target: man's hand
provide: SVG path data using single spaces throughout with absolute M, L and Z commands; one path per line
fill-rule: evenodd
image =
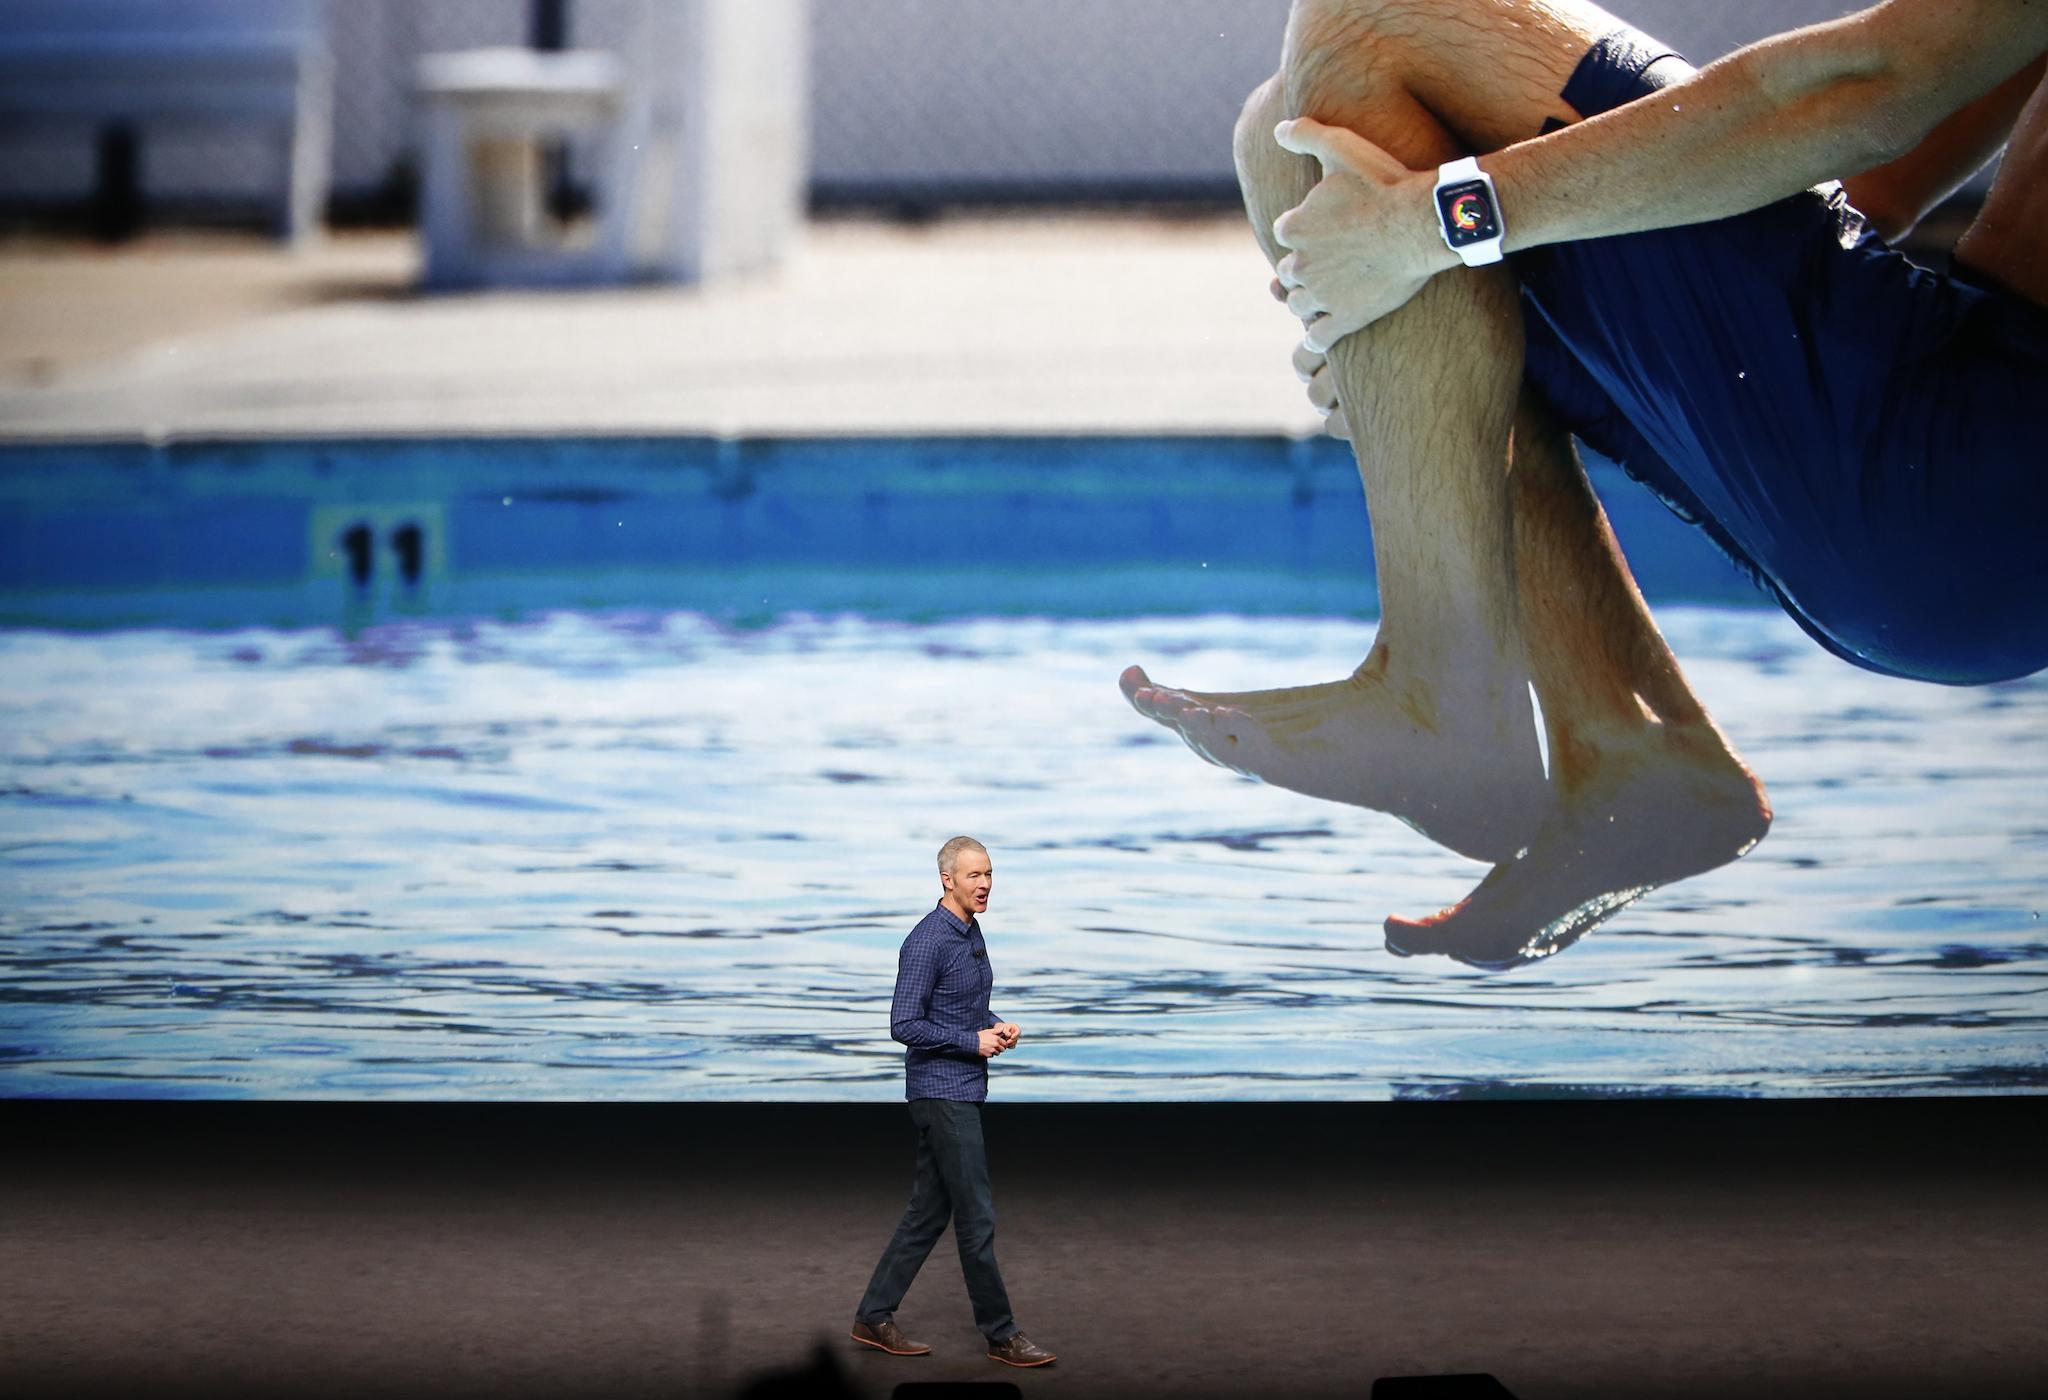
M 999 1028 L 989 1028 L 978 1031 L 978 1054 L 984 1058 L 992 1058 L 1010 1047 L 1011 1042 L 1005 1039 Z
M 1002 1038 L 1002 1047 L 1006 1049 L 1013 1048 L 1018 1042 L 1021 1037 L 1021 1028 L 1014 1023 L 1000 1022 L 993 1028 Z
M 1337 397 L 1332 373 L 1325 354 L 1305 344 L 1296 347 L 1292 357 L 1292 366 L 1297 376 L 1306 386 L 1310 402 L 1324 418 L 1324 431 L 1331 436 L 1348 442 L 1350 435 L 1347 419 Z M 1275 300 L 1285 304 L 1289 297 L 1289 290 L 1276 278 L 1271 283 L 1270 290 Z
M 1275 220 L 1273 237 L 1290 252 L 1276 266 L 1291 311 L 1308 325 L 1304 345 L 1323 353 L 1339 340 L 1406 304 L 1433 274 L 1459 262 L 1442 241 L 1435 218 L 1432 173 L 1412 171 L 1356 133 L 1303 118 L 1279 124 L 1274 139 L 1287 150 L 1317 158 L 1324 175 L 1300 205 Z

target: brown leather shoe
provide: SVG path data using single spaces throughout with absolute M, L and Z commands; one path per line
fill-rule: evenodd
M 1014 1367 L 1034 1367 L 1051 1363 L 1057 1359 L 1055 1354 L 1034 1344 L 1019 1331 L 1001 1342 L 991 1342 L 988 1351 L 989 1358 Z
M 877 1324 L 855 1323 L 850 1334 L 854 1341 L 897 1355 L 927 1355 L 931 1349 L 927 1344 L 906 1338 L 892 1319 Z

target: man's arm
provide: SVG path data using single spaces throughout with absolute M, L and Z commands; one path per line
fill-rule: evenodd
M 1751 44 L 1655 95 L 1480 158 L 1498 191 L 1508 250 L 1695 222 L 1744 212 L 1819 182 L 1881 165 L 1908 153 L 1947 116 L 1987 93 L 2048 48 L 2048 0 L 1888 0 L 1870 10 Z M 1276 221 L 1275 237 L 1293 251 L 1278 268 L 1297 316 L 1328 315 L 1310 330 L 1308 343 L 1319 350 L 1404 303 L 1432 274 L 1460 264 L 1437 233 L 1431 172 L 1410 172 L 1355 133 L 1305 120 L 1282 124 L 1280 144 L 1322 160 L 1326 177 L 1301 205 Z
M 1949 116 L 1905 156 L 1850 177 L 1843 182 L 1851 204 L 1867 217 L 1889 243 L 1905 235 L 1930 211 L 1991 160 L 2004 147 L 2023 108 L 2048 70 L 2048 59 L 2039 58 L 1988 93 Z
M 976 1031 L 948 1031 L 929 1019 L 930 1002 L 941 971 L 938 951 L 929 939 L 916 936 L 907 938 L 900 952 L 890 1022 L 891 1038 L 913 1049 L 950 1049 L 966 1054 L 979 1054 L 980 1037 Z
M 2048 4 L 2038 0 L 1890 0 L 1858 14 L 1771 38 L 1738 50 L 1659 94 L 1481 159 L 1496 183 L 1508 225 L 1508 249 L 1691 223 L 1746 211 L 1820 182 L 1867 170 L 1908 154 L 1944 119 L 1997 86 L 2048 47 Z

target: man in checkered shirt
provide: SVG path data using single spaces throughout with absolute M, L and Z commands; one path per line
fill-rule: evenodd
M 1054 1354 L 1030 1342 L 1015 1324 L 994 1254 L 994 1213 L 980 1113 L 987 1096 L 987 1061 L 1017 1045 L 1021 1028 L 994 1015 L 988 1002 L 994 978 L 976 915 L 987 908 L 993 871 L 985 846 L 963 835 L 946 842 L 937 856 L 944 897 L 911 931 L 902 946 L 891 1014 L 891 1036 L 906 1046 L 907 1099 L 917 1135 L 917 1168 L 911 1200 L 871 1278 L 850 1335 L 856 1342 L 896 1355 L 926 1355 L 931 1347 L 905 1338 L 892 1318 L 922 1264 L 951 1218 L 977 1327 L 987 1339 L 990 1358 L 1011 1366 L 1036 1367 L 1056 1360 Z

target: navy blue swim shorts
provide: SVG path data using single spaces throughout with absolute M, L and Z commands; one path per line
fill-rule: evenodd
M 1694 523 L 1830 651 L 1874 672 L 1965 685 L 2027 675 L 2048 664 L 2048 310 L 1954 272 L 1937 275 L 1886 247 L 1839 195 L 1806 192 L 1739 216 L 1700 224 L 1531 249 L 1510 258 L 1523 286 L 1529 346 L 1527 375 L 1571 430 Z M 1670 50 L 1625 30 L 1590 50 L 1561 95 L 1583 117 L 1657 94 L 1686 70 Z

